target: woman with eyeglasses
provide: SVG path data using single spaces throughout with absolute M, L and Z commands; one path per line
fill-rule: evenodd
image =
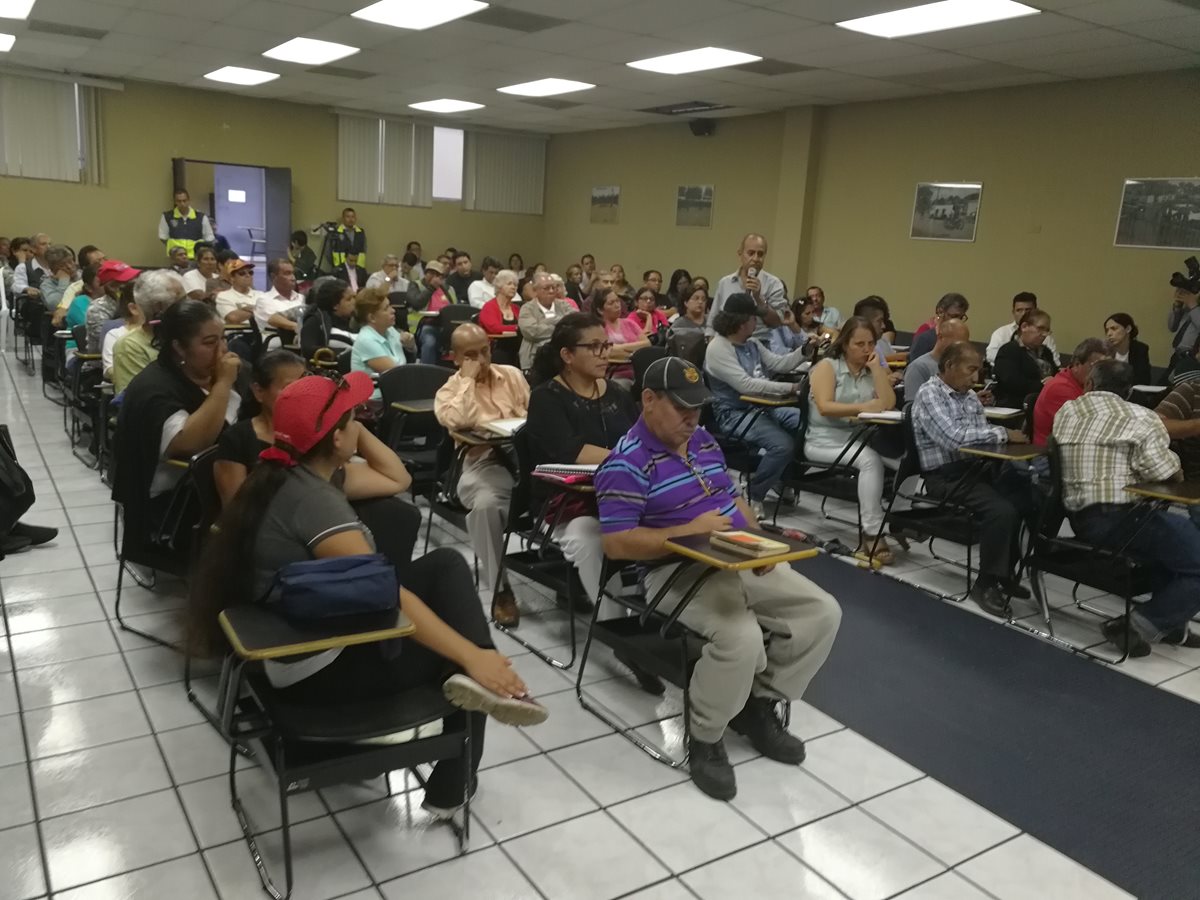
M 628 389 L 633 383 L 633 369 L 630 359 L 635 350 L 650 346 L 650 339 L 643 331 L 640 323 L 627 318 L 622 318 L 624 304 L 616 289 L 611 288 L 597 288 L 592 297 L 592 309 L 600 311 L 601 323 L 611 347 L 608 355 L 609 377 Z
M 1128 363 L 1133 370 L 1134 384 L 1150 384 L 1152 380 L 1152 367 L 1150 361 L 1148 345 L 1138 340 L 1139 330 L 1132 317 L 1125 313 L 1121 312 L 1110 315 L 1104 325 L 1107 342 L 1116 360 Z
M 558 464 L 599 465 L 637 420 L 638 412 L 628 392 L 611 383 L 606 374 L 611 347 L 605 327 L 587 314 L 573 313 L 564 317 L 556 326 L 550 341 L 537 352 L 530 375 L 537 387 L 531 392 L 526 425 L 532 439 L 533 465 Z M 594 495 L 558 492 L 544 508 L 545 494 L 535 480 L 532 509 L 541 510 L 548 520 L 557 523 L 552 534 L 564 555 L 575 567 L 591 602 L 597 602 L 603 555 Z M 659 679 L 634 667 L 619 655 L 622 662 L 633 670 L 643 688 L 659 695 L 664 691 Z M 618 605 L 605 601 L 614 608 L 600 612 L 605 619 L 620 613 Z
M 660 329 L 668 329 L 670 324 L 667 318 L 658 308 L 657 301 L 658 295 L 652 286 L 647 286 L 638 290 L 635 295 L 635 308 L 627 318 L 636 323 L 648 338 L 658 333 Z

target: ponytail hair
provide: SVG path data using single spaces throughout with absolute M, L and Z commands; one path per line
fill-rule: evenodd
M 256 594 L 254 553 L 261 524 L 273 499 L 286 482 L 289 468 L 299 462 L 327 457 L 333 453 L 334 433 L 343 430 L 351 420 L 354 411 L 347 411 L 333 428 L 309 451 L 297 459 L 289 448 L 283 447 L 290 460 L 286 462 L 284 453 L 262 458 L 253 468 L 233 499 L 220 515 L 204 547 L 191 579 L 188 638 L 190 650 L 198 655 L 211 656 L 224 652 L 223 639 L 218 623 L 218 614 L 226 608 L 253 603 L 261 599 Z
M 583 313 L 573 312 L 563 317 L 556 325 L 550 339 L 536 352 L 529 373 L 529 380 L 534 386 L 549 381 L 561 373 L 564 367 L 561 350 L 565 348 L 574 348 L 585 330 L 604 324 L 597 317 Z

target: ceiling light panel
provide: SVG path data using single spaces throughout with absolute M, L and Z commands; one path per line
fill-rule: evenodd
M 446 114 L 481 109 L 485 105 L 476 103 L 446 98 L 435 100 L 425 101 L 409 104 L 410 108 L 428 112 Z
M 262 84 L 280 78 L 279 74 L 254 69 L 232 66 L 227 66 L 208 73 L 202 77 L 209 80 L 241 86 L 252 86 Z
M 322 65 L 360 52 L 359 48 L 344 44 L 301 37 L 298 37 L 265 51 L 262 55 L 268 58 L 314 66 Z
M 34 4 L 34 0 L 0 0 L 0 18 L 25 19 L 29 16 L 31 10 Z
M 539 80 L 498 88 L 499 92 L 516 95 L 532 97 L 544 97 L 591 89 L 596 86 L 590 83 L 558 78 L 545 78 Z
M 480 0 L 439 0 L 435 3 L 428 0 L 381 0 L 353 13 L 353 17 L 389 26 L 413 30 L 423 30 L 470 15 L 486 8 L 489 4 Z
M 0 33 L 0 52 L 7 52 L 11 49 L 15 42 L 15 36 L 7 33 Z
M 1014 0 L 943 0 L 936 2 L 835 23 L 842 28 L 884 38 L 896 38 L 946 30 L 1038 14 L 1040 10 Z
M 628 67 L 665 74 L 683 74 L 740 65 L 759 61 L 762 57 L 737 51 L 713 47 L 706 47 L 627 63 Z

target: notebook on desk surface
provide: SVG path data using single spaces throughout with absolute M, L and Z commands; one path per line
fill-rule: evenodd
M 886 410 L 886 411 L 867 413 L 860 413 L 856 418 L 866 421 L 881 421 L 898 422 L 902 420 L 902 412 L 898 410 Z
M 526 418 L 512 418 L 491 421 L 482 425 L 482 429 L 496 435 L 504 437 L 511 437 L 515 431 L 522 427 L 526 422 Z
M 594 465 L 572 464 L 545 464 L 534 467 L 533 476 L 547 480 L 570 484 L 583 484 L 590 483 L 598 466 Z
M 998 417 L 1006 417 L 1020 415 L 1024 411 L 1018 408 L 998 406 L 992 407 L 985 407 L 985 414 L 992 415 Z
M 729 531 L 727 532 L 712 532 L 709 541 L 714 548 L 731 552 L 750 558 L 759 558 L 786 553 L 792 548 L 787 544 L 744 531 Z

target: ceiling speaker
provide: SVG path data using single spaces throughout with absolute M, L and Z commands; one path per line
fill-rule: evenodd
M 712 136 L 715 131 L 715 119 L 693 119 L 689 121 L 689 127 L 693 135 L 699 137 L 705 137 Z

